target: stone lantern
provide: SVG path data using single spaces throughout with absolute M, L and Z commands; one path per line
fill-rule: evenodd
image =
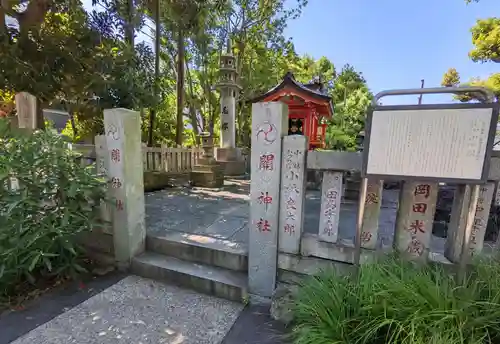
M 202 156 L 198 160 L 197 164 L 193 168 L 190 174 L 190 179 L 193 186 L 206 187 L 210 187 L 214 188 L 223 186 L 224 182 L 224 174 L 223 167 L 214 159 L 214 151 L 213 138 L 209 132 L 202 132 L 200 135 L 203 152 Z
M 220 93 L 220 146 L 216 151 L 216 160 L 223 166 L 225 174 L 231 176 L 238 176 L 245 174 L 245 162 L 242 157 L 241 152 L 236 146 L 236 103 L 241 87 L 237 82 L 238 77 L 236 57 L 231 52 L 231 44 L 228 40 L 227 51 L 221 54 L 220 58 L 219 73 L 219 79 L 215 87 Z

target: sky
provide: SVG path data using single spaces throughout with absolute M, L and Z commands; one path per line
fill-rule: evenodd
M 468 57 L 468 53 L 472 48 L 472 41 L 470 29 L 478 19 L 494 16 L 500 16 L 500 0 L 482 0 L 478 3 L 466 5 L 464 0 L 310 0 L 300 18 L 290 23 L 285 35 L 292 38 L 298 53 L 311 55 L 316 58 L 325 56 L 331 60 L 339 72 L 345 63 L 349 63 L 364 75 L 370 88 L 374 93 L 389 89 L 420 88 L 421 79 L 425 79 L 425 87 L 439 87 L 443 74 L 451 67 L 455 67 L 460 74 L 463 82 L 473 77 L 486 77 L 493 72 L 500 72 L 500 65 L 474 63 Z M 409 104 L 417 102 L 417 96 L 393 97 L 382 98 L 384 105 L 395 104 Z M 424 103 L 448 102 L 452 97 L 444 95 L 427 95 L 422 98 Z
M 473 77 L 485 77 L 500 70 L 500 64 L 486 63 L 474 63 L 468 57 L 468 53 L 472 48 L 472 41 L 470 29 L 478 19 L 494 16 L 500 16 L 500 0 L 482 0 L 478 3 L 467 5 L 464 0 L 310 0 L 300 18 L 290 22 L 284 34 L 291 37 L 299 54 L 307 54 L 317 58 L 325 56 L 331 60 L 339 72 L 344 64 L 349 63 L 364 75 L 372 92 L 376 93 L 383 90 L 398 89 L 419 88 L 423 78 L 427 87 L 439 87 L 443 74 L 451 67 L 456 68 L 464 82 Z M 416 103 L 418 96 L 395 96 L 382 98 L 383 105 Z M 425 95 L 422 103 L 435 103 L 450 102 L 453 97 L 445 95 Z M 138 41 L 145 40 L 152 45 L 151 39 L 138 32 Z M 84 0 L 84 7 L 90 8 L 92 0 Z M 150 34 L 150 29 L 144 28 L 145 33 Z M 291 5 L 297 0 L 288 0 Z

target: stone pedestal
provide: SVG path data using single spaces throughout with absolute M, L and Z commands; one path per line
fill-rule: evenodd
M 222 166 L 214 159 L 213 152 L 214 149 L 213 144 L 213 139 L 209 133 L 201 133 L 202 147 L 204 151 L 203 156 L 198 160 L 198 164 L 194 166 L 193 170 L 190 174 L 191 182 L 193 186 L 217 188 L 218 187 L 222 187 L 224 183 L 224 171 Z
M 240 176 L 245 174 L 246 170 L 246 165 L 241 153 L 240 149 L 231 147 L 225 148 L 220 147 L 216 149 L 216 158 L 217 162 L 221 165 L 226 176 Z

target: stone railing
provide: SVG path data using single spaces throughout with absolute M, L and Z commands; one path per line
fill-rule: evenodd
M 303 164 L 295 158 L 290 156 L 292 151 L 295 155 L 301 147 L 296 140 L 286 136 L 283 140 L 283 156 L 286 173 L 295 174 L 300 179 L 306 170 L 314 170 L 323 172 L 320 200 L 319 222 L 316 228 L 311 228 L 310 213 L 307 204 L 312 201 L 306 198 L 304 188 L 295 191 L 299 196 L 290 208 L 291 200 L 282 189 L 281 197 L 290 201 L 280 204 L 280 219 L 278 269 L 304 273 L 304 269 L 316 269 L 322 262 L 315 261 L 314 268 L 308 264 L 315 258 L 327 259 L 342 263 L 353 263 L 355 258 L 355 233 L 358 202 L 343 202 L 344 185 L 343 180 L 346 171 L 361 171 L 362 153 L 323 151 L 302 152 L 308 156 Z M 446 263 L 459 263 L 465 228 L 465 220 L 471 192 L 465 185 L 457 185 L 452 202 L 448 233 L 446 238 L 440 238 L 432 235 L 439 185 L 433 182 L 415 182 L 407 183 L 400 189 L 384 190 L 382 180 L 368 180 L 363 226 L 361 232 L 361 263 L 370 260 L 377 251 L 389 250 L 393 248 L 413 259 L 430 260 Z M 490 216 L 490 208 L 495 199 L 496 186 L 500 177 L 500 154 L 494 152 L 491 160 L 489 178 L 490 182 L 482 185 L 469 246 L 471 255 L 490 252 L 497 247 L 496 243 L 485 243 L 484 239 Z M 291 214 L 295 216 L 295 221 L 292 225 L 296 232 L 291 234 L 291 227 L 285 225 Z M 282 178 L 282 188 L 288 188 L 287 179 Z M 301 213 L 290 211 L 294 209 L 307 209 Z M 308 257 L 308 263 L 303 262 L 303 257 Z M 290 167 L 296 166 L 291 173 Z

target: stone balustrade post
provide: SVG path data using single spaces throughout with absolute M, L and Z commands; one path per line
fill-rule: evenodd
M 300 254 L 300 243 L 303 231 L 306 184 L 306 159 L 308 144 L 308 140 L 306 136 L 300 135 L 284 136 L 282 150 L 283 152 L 281 174 L 279 231 L 278 235 L 279 245 L 279 250 L 286 253 L 295 254 Z
M 434 182 L 404 182 L 401 190 L 399 207 L 396 220 L 395 247 L 399 252 L 403 253 L 411 259 L 420 260 L 426 260 L 429 255 L 431 238 L 438 191 L 438 183 Z

